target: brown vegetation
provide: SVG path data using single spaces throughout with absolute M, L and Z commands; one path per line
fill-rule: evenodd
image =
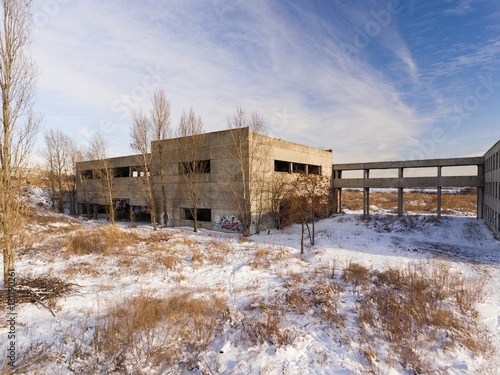
M 69 238 L 67 245 L 65 249 L 67 253 L 76 255 L 97 254 L 101 254 L 107 256 L 114 254 L 118 251 L 122 251 L 127 247 L 138 243 L 141 238 L 132 232 L 124 230 L 118 227 L 110 225 L 111 226 L 104 226 L 93 229 L 87 229 L 79 230 Z
M 475 189 L 466 189 L 459 193 L 451 193 L 444 191 L 442 195 L 442 213 L 465 212 L 476 213 L 477 196 Z M 404 210 L 419 213 L 437 213 L 437 193 L 420 192 L 415 190 L 413 191 L 404 193 Z M 397 192 L 388 192 L 370 191 L 370 204 L 393 213 L 397 213 L 397 209 L 398 201 Z M 363 199 L 363 195 L 362 191 L 345 189 L 342 193 L 342 205 L 352 210 L 362 210 Z

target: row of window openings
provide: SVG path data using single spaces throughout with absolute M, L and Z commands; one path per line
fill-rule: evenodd
M 202 161 L 186 162 L 179 162 L 179 174 L 204 173 L 210 173 L 210 160 L 200 160 Z M 119 167 L 112 169 L 114 178 L 142 177 L 150 173 L 149 171 L 145 172 L 143 167 Z M 100 171 L 98 170 L 81 170 L 81 175 L 84 179 L 88 179 L 99 178 L 106 175 L 105 170 Z
M 146 175 L 146 172 L 149 176 L 150 171 L 144 171 L 144 167 L 120 167 L 116 168 L 109 169 L 114 178 L 135 177 L 142 177 Z M 104 178 L 107 174 L 105 169 L 101 170 L 84 170 L 80 172 L 81 177 L 85 179 L 93 179 Z
M 321 166 L 309 164 L 288 162 L 288 161 L 275 160 L 274 165 L 274 172 L 295 173 L 299 173 L 321 175 Z M 211 165 L 210 160 L 199 160 L 201 161 L 179 162 L 178 166 L 180 174 L 203 174 L 210 173 L 211 169 Z M 140 167 L 120 167 L 113 169 L 115 178 L 138 177 L 143 177 L 145 174 L 144 168 Z M 94 174 L 94 170 L 85 170 L 81 172 L 82 177 L 88 179 L 97 178 L 105 173 L 100 173 Z
M 493 155 L 486 160 L 486 172 L 489 172 L 495 170 L 500 169 L 500 152 L 497 152 L 497 153 Z
M 488 195 L 492 196 L 494 198 L 500 198 L 500 182 L 489 182 L 491 183 L 487 183 L 485 189 L 485 194 Z
M 288 162 L 289 161 L 274 160 L 274 172 L 293 173 L 299 173 L 310 174 L 321 175 L 321 166 L 308 164 Z
M 486 221 L 489 222 L 491 224 L 498 230 L 500 229 L 500 213 L 497 212 L 489 207 L 486 207 L 486 213 L 485 211 Z

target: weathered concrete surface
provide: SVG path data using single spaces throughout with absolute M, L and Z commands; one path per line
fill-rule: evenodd
M 196 175 L 196 207 L 202 209 L 210 209 L 211 216 L 210 221 L 200 221 L 198 226 L 210 229 L 221 229 L 220 222 L 226 220 L 237 221 L 239 213 L 245 185 L 251 203 L 252 221 L 251 233 L 255 231 L 257 220 L 263 219 L 261 230 L 274 227 L 275 223 L 274 217 L 270 213 L 272 205 L 272 196 L 270 187 L 273 179 L 277 175 L 292 179 L 298 175 L 292 171 L 288 173 L 275 172 L 275 159 L 294 164 L 299 164 L 315 166 L 321 170 L 321 174 L 330 178 L 332 171 L 332 152 L 317 149 L 306 146 L 252 133 L 248 128 L 243 128 L 202 134 L 202 141 L 196 149 L 196 160 L 210 160 L 210 173 L 201 173 Z M 166 182 L 169 225 L 174 226 L 192 225 L 192 221 L 185 219 L 185 209 L 193 207 L 192 198 L 188 193 L 189 186 L 180 174 L 179 163 L 193 161 L 185 159 L 181 151 L 180 138 L 152 142 L 152 158 L 151 173 L 153 177 L 155 194 L 160 200 L 161 188 L 159 171 L 163 170 Z M 113 197 L 129 201 L 131 205 L 146 206 L 144 177 L 114 177 L 113 184 Z M 77 168 L 79 172 L 104 168 L 104 163 L 110 168 L 128 168 L 131 176 L 133 166 L 142 165 L 141 160 L 135 155 L 115 158 L 78 163 Z M 84 184 L 80 180 L 78 186 L 78 202 L 83 203 L 89 201 L 93 204 L 103 205 L 107 203 L 99 192 L 100 179 L 88 179 Z M 263 195 L 259 196 L 259 187 L 255 175 L 266 184 Z M 239 152 L 241 156 L 241 163 L 235 157 Z M 163 157 L 160 162 L 160 151 Z
M 486 152 L 484 156 L 485 161 L 484 166 L 484 174 L 485 178 L 484 187 L 483 216 L 484 220 L 498 238 L 500 238 L 500 140 L 495 145 Z

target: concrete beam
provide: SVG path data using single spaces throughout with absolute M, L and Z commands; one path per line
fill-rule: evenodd
M 484 164 L 484 157 L 467 157 L 463 158 L 428 159 L 417 160 L 399 161 L 374 162 L 362 163 L 333 164 L 333 170 L 354 170 L 377 169 L 386 169 L 409 168 L 417 168 L 436 167 L 471 166 Z
M 332 183 L 334 188 L 416 188 L 430 188 L 445 187 L 449 188 L 472 187 L 480 187 L 484 186 L 484 182 L 482 176 L 444 176 L 440 177 L 415 177 L 393 178 L 356 178 L 334 179 Z

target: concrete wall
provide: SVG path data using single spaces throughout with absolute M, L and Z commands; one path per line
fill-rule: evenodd
M 234 148 L 233 143 L 234 137 L 244 137 L 248 149 L 248 129 L 241 129 L 237 135 L 232 136 L 230 132 L 226 131 L 207 133 L 201 136 L 192 144 L 197 144 L 195 152 L 186 154 L 185 147 L 182 143 L 184 139 L 176 138 L 157 142 L 153 142 L 153 163 L 160 163 L 158 155 L 161 146 L 163 157 L 162 167 L 164 171 L 167 183 L 167 198 L 169 214 L 169 226 L 191 226 L 193 221 L 185 219 L 184 210 L 193 207 L 193 198 L 190 192 L 190 185 L 196 190 L 196 207 L 204 209 L 211 209 L 211 221 L 202 221 L 198 223 L 200 227 L 210 229 L 217 228 L 223 219 L 230 220 L 234 223 L 239 220 L 237 206 L 235 202 L 234 195 L 239 193 L 242 189 L 242 180 L 239 173 L 238 164 L 233 157 Z M 201 173 L 195 176 L 192 180 L 188 180 L 179 174 L 179 162 L 188 162 L 188 159 L 205 160 L 210 160 L 210 173 Z M 161 188 L 159 177 L 155 177 L 156 196 L 161 196 Z M 236 224 L 233 228 L 239 228 Z
M 272 212 L 272 200 L 274 179 L 281 178 L 285 178 L 288 182 L 297 177 L 299 172 L 294 170 L 294 165 L 317 166 L 320 168 L 320 174 L 330 179 L 332 174 L 332 170 L 333 154 L 331 150 L 322 150 L 278 139 L 251 133 L 249 141 L 250 145 L 250 169 L 252 176 L 250 189 L 251 193 L 252 213 L 252 222 L 251 233 L 256 232 L 259 219 L 259 212 L 262 212 L 260 219 L 262 225 L 260 229 L 273 228 L 276 226 L 276 219 Z M 275 163 L 276 160 L 290 163 L 290 172 L 275 172 Z M 259 180 L 263 180 L 263 184 L 259 184 Z
M 271 182 L 274 175 L 283 173 L 275 171 L 275 159 L 291 163 L 318 166 L 321 170 L 321 174 L 330 177 L 332 166 L 332 151 L 324 151 L 301 145 L 251 133 L 247 128 L 208 133 L 199 136 L 169 139 L 152 143 L 152 164 L 150 169 L 157 199 L 158 219 L 161 223 L 161 195 L 160 170 L 162 170 L 166 182 L 168 221 L 168 226 L 193 226 L 193 221 L 186 219 L 185 210 L 193 206 L 193 198 L 190 192 L 190 186 L 194 186 L 196 191 L 196 208 L 210 210 L 210 220 L 198 222 L 200 228 L 234 231 L 241 231 L 240 207 L 243 203 L 243 191 L 248 192 L 251 204 L 252 218 L 251 233 L 255 233 L 260 217 L 262 223 L 260 230 L 275 227 L 275 219 L 271 212 Z M 113 179 L 113 198 L 126 199 L 132 206 L 147 206 L 145 179 L 140 177 L 120 177 Z M 77 167 L 79 171 L 92 170 L 106 167 L 111 168 L 130 168 L 130 176 L 134 167 L 142 164 L 139 156 L 126 156 L 117 158 L 79 163 Z M 99 192 L 102 179 L 88 179 L 83 183 L 79 181 L 77 198 L 79 203 L 89 201 L 94 204 L 106 204 L 104 197 Z M 195 160 L 210 160 L 210 172 L 195 174 L 189 182 L 185 175 L 180 174 L 179 163 L 192 161 Z M 291 172 L 286 176 L 291 179 L 298 174 Z
M 485 162 L 484 167 L 484 192 L 483 215 L 484 220 L 496 236 L 500 238 L 500 140 L 491 149 L 487 151 L 484 157 Z
M 145 206 L 145 196 L 147 189 L 145 188 L 144 179 L 137 174 L 137 177 L 119 177 L 113 178 L 113 196 L 117 199 L 128 199 L 130 205 Z M 107 203 L 103 194 L 103 189 L 104 179 L 97 178 L 98 174 L 94 172 L 93 178 L 81 180 L 77 178 L 77 202 L 82 204 L 88 201 L 93 204 L 103 205 Z M 110 158 L 105 160 L 89 161 L 78 163 L 76 168 L 80 171 L 91 170 L 106 168 L 129 168 L 129 176 L 133 176 L 133 167 L 142 164 L 140 155 L 131 155 L 122 157 Z

